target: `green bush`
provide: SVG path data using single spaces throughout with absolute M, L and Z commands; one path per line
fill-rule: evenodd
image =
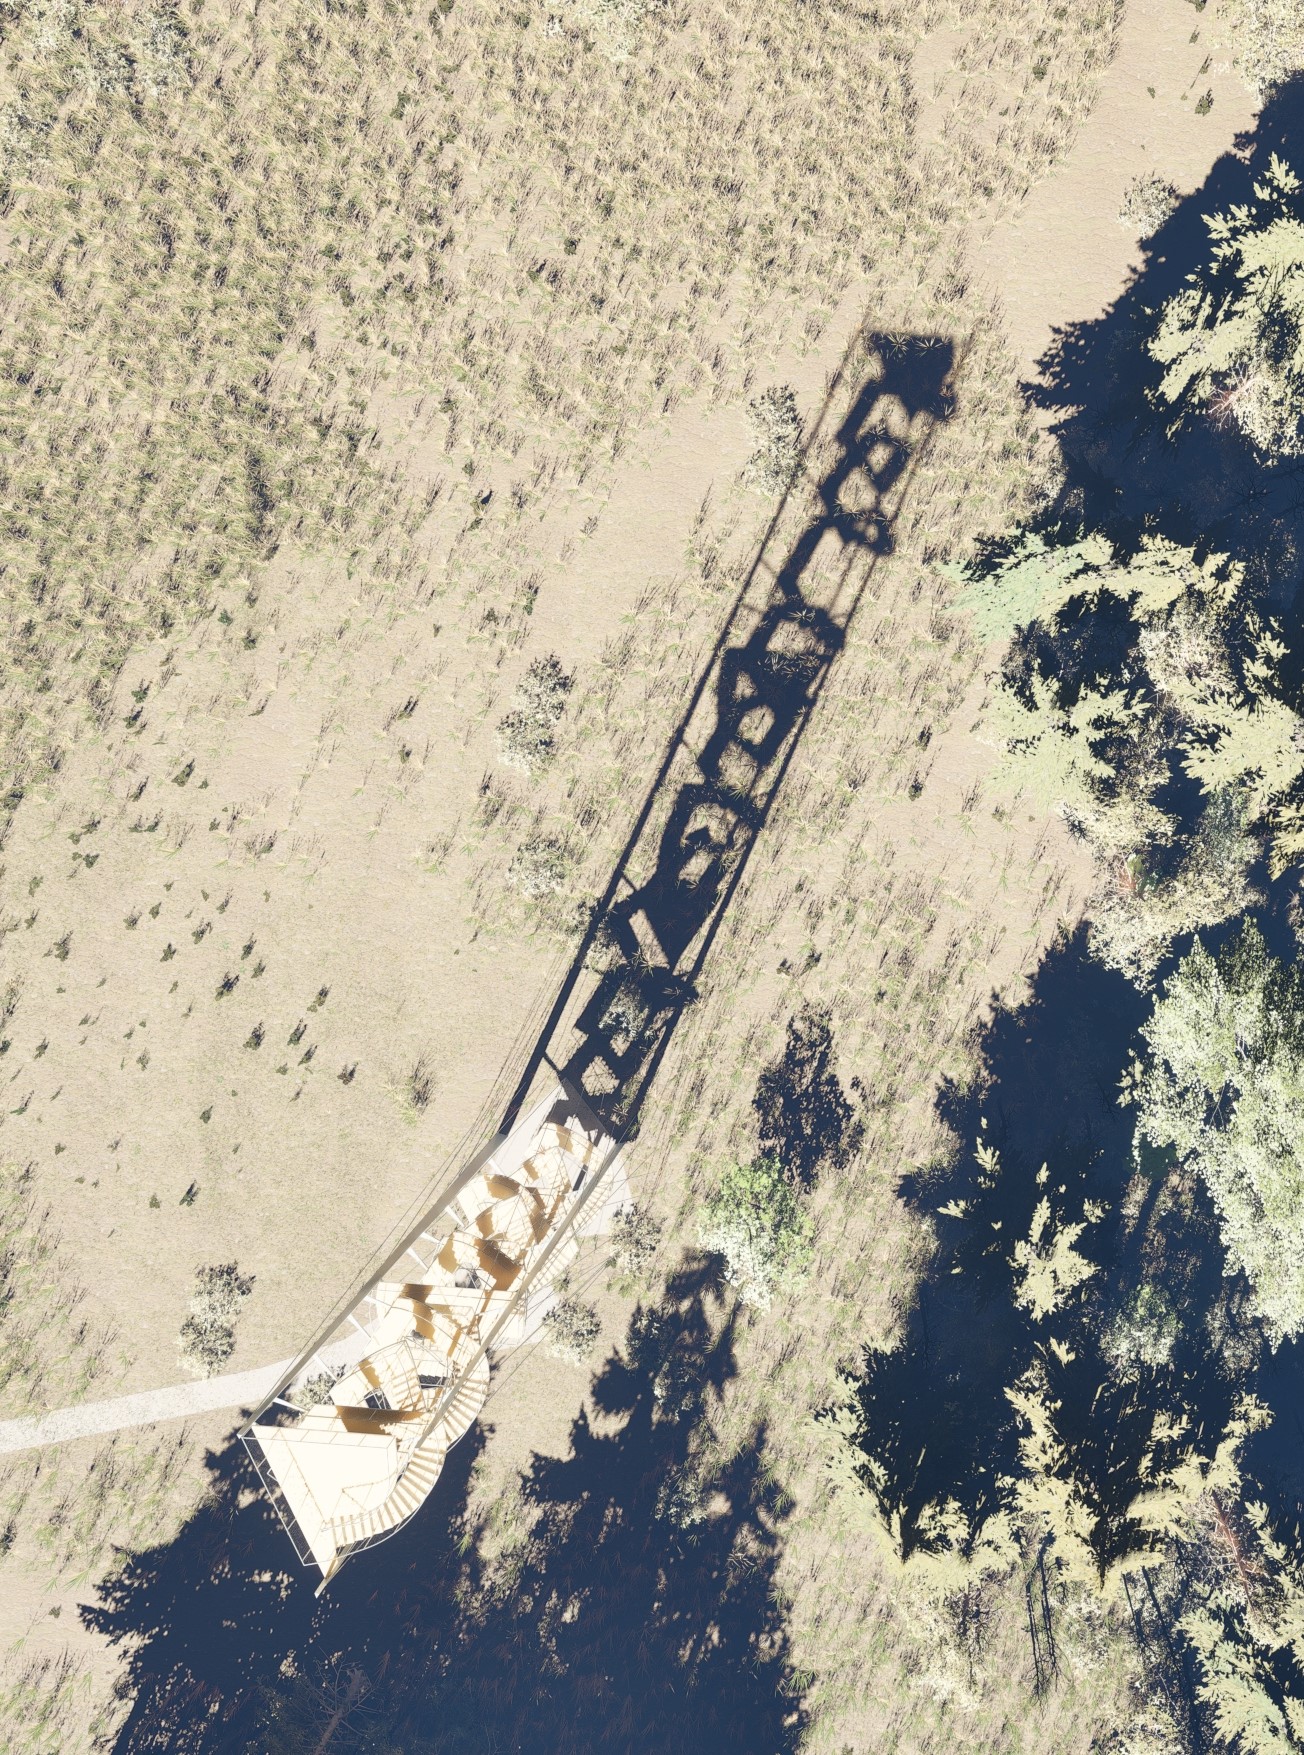
M 707 1198 L 698 1230 L 703 1247 L 725 1258 L 725 1276 L 743 1301 L 762 1308 L 768 1306 L 777 1290 L 799 1284 L 813 1256 L 813 1220 L 799 1192 L 790 1184 L 777 1157 L 763 1156 L 727 1170 L 718 1188 Z
M 787 386 L 772 386 L 749 403 L 749 414 L 756 446 L 744 469 L 745 481 L 766 493 L 777 493 L 786 490 L 796 476 L 801 460 L 801 423 L 794 392 Z
M 496 728 L 499 751 L 503 763 L 534 776 L 550 762 L 555 752 L 555 730 L 574 682 L 574 677 L 567 674 L 554 653 L 532 661 L 517 688 L 512 706 Z
M 310 1375 L 298 1386 L 286 1392 L 286 1398 L 303 1411 L 330 1401 L 335 1385 L 342 1374 L 342 1368 L 318 1372 Z
M 1127 1371 L 1139 1366 L 1158 1368 L 1169 1362 L 1180 1333 L 1180 1320 L 1171 1299 L 1160 1285 L 1147 1281 L 1135 1288 L 1122 1304 L 1109 1326 L 1104 1339 L 1104 1350 L 1120 1370 Z
M 1180 198 L 1175 186 L 1152 170 L 1136 177 L 1126 187 L 1118 216 L 1120 223 L 1137 230 L 1142 237 L 1148 237 L 1156 232 L 1177 206 Z
M 574 863 L 564 843 L 553 836 L 533 835 L 522 843 L 508 868 L 506 876 L 509 884 L 530 900 L 539 901 L 556 894 L 564 888 Z
M 595 1308 L 566 1292 L 543 1318 L 543 1336 L 546 1349 L 555 1356 L 573 1364 L 582 1365 L 590 1355 L 600 1335 L 601 1323 Z
M 662 1222 L 641 1206 L 634 1204 L 617 1210 L 612 1225 L 611 1240 L 613 1251 L 612 1264 L 622 1275 L 641 1276 L 651 1264 L 659 1244 L 663 1228 Z

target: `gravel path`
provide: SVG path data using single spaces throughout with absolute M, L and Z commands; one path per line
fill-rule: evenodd
M 271 1390 L 292 1361 L 285 1360 L 255 1369 L 85 1404 L 41 1415 L 0 1422 L 0 1455 L 152 1423 L 227 1408 L 253 1408 Z
M 284 1360 L 258 1368 L 75 1406 L 36 1416 L 0 1421 L 0 1454 L 7 1454 L 226 1408 L 254 1409 L 275 1386 L 294 1361 Z M 616 1211 L 631 1200 L 629 1178 L 622 1161 L 617 1160 L 610 1188 L 604 1191 L 602 1200 L 577 1228 L 577 1236 L 601 1235 L 609 1231 Z M 556 1299 L 552 1286 L 538 1286 L 521 1312 L 514 1332 L 504 1338 L 504 1347 L 514 1347 L 538 1338 L 543 1318 Z M 343 1346 L 322 1351 L 347 1363 L 365 1348 L 352 1338 Z

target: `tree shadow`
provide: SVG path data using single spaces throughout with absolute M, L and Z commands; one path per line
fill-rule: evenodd
M 777 1751 L 796 1748 L 804 1721 L 773 1584 L 786 1498 L 764 1469 L 764 1427 L 756 1429 L 718 1470 L 704 1462 L 712 1408 L 733 1371 L 733 1314 L 724 1317 L 711 1259 L 695 1256 L 674 1276 L 657 1306 L 636 1313 L 625 1348 L 608 1360 L 594 1388 L 602 1425 L 576 1420 L 565 1459 L 535 1459 L 524 1492 L 532 1522 L 517 1565 L 499 1583 L 484 1578 L 477 1601 L 442 1654 L 432 1697 L 442 1749 L 480 1752 L 495 1749 L 590 1751 Z M 403 1721 L 398 1746 L 407 1748 L 417 1722 Z
M 367 1567 L 343 1574 L 328 1597 L 316 1598 L 317 1572 L 296 1566 L 281 1526 L 238 1441 L 207 1457 L 211 1483 L 206 1497 L 173 1542 L 123 1557 L 118 1571 L 98 1587 L 96 1603 L 83 1605 L 82 1622 L 127 1653 L 118 1693 L 133 1703 L 114 1745 L 117 1755 L 142 1755 L 146 1751 L 200 1752 L 262 1749 L 268 1698 L 294 1673 L 308 1673 L 330 1653 L 343 1652 L 368 1678 L 383 1674 L 412 1633 L 412 1616 L 432 1572 L 453 1578 L 458 1574 L 468 1480 L 484 1438 L 475 1430 L 452 1453 L 428 1500 L 396 1541 L 378 1546 Z
M 1273 154 L 1304 173 L 1304 75 L 1296 75 L 1273 91 L 1250 133 L 1242 134 L 1214 166 L 1203 185 L 1184 199 L 1144 246 L 1144 261 L 1122 294 L 1100 318 L 1060 330 L 1039 363 L 1043 380 L 1024 387 L 1035 404 L 1061 416 L 1056 425 L 1067 471 L 1066 487 L 1050 518 L 1104 528 L 1125 547 L 1149 528 L 1202 552 L 1225 552 L 1243 564 L 1256 597 L 1281 621 L 1289 649 L 1280 670 L 1282 693 L 1297 708 L 1304 697 L 1304 458 L 1265 459 L 1233 423 L 1191 418 L 1170 438 L 1165 413 L 1150 400 L 1163 372 L 1146 350 L 1161 307 L 1209 255 L 1208 216 L 1249 201 Z M 1236 1363 L 1223 1336 L 1212 1345 L 1227 1377 L 1252 1390 L 1273 1414 L 1271 1424 L 1247 1439 L 1243 1472 L 1285 1526 L 1298 1522 L 1304 1506 L 1304 1343 L 1253 1347 L 1253 1361 Z M 1289 915 L 1298 910 L 1298 874 L 1271 882 L 1258 873 L 1266 904 L 1254 912 L 1274 953 L 1290 962 L 1299 952 Z M 1206 1300 L 1217 1323 L 1237 1296 L 1221 1276 L 1222 1251 L 1211 1216 L 1205 1228 L 1214 1234 L 1200 1268 L 1179 1275 L 1180 1294 L 1193 1310 Z M 1212 950 L 1240 927 L 1239 916 L 1199 935 Z M 1191 941 L 1188 934 L 1161 967 L 1164 973 Z
M 953 1508 L 971 1534 L 1009 1500 L 1009 1484 L 1026 1473 L 1028 1423 L 1008 1394 L 1036 1381 L 1064 1455 L 1045 1462 L 1051 1480 L 1079 1495 L 1091 1522 L 1093 1552 L 1100 1574 L 1123 1555 L 1146 1547 L 1138 1497 L 1192 1445 L 1208 1456 L 1233 1417 L 1239 1384 L 1226 1367 L 1226 1333 L 1200 1321 L 1200 1312 L 1215 1308 L 1235 1327 L 1212 1207 L 1193 1179 L 1159 1163 L 1139 1190 L 1132 1155 L 1132 1116 L 1119 1105 L 1119 1083 L 1150 1004 L 1124 978 L 1091 958 L 1083 925 L 1047 950 L 1021 1006 L 997 1008 L 980 1041 L 979 1075 L 967 1085 L 945 1084 L 936 1105 L 958 1140 L 947 1158 L 903 1179 L 901 1197 L 934 1225 L 936 1247 L 917 1285 L 896 1348 L 866 1351 L 852 1381 L 864 1461 L 861 1472 L 903 1556 L 937 1547 L 943 1510 Z M 1055 1227 L 1081 1226 L 1077 1248 L 1090 1268 L 1073 1294 L 1040 1307 L 1029 1288 L 1049 1257 Z M 1154 1417 L 1161 1408 L 1177 1416 L 1173 1434 L 1164 1439 Z M 1142 1287 L 1166 1287 L 1158 1304 Z
M 1203 552 L 1225 552 L 1246 564 L 1252 582 L 1277 613 L 1293 607 L 1304 572 L 1304 458 L 1267 463 L 1233 423 L 1191 419 L 1171 438 L 1165 431 L 1169 416 L 1149 399 L 1163 372 L 1146 350 L 1161 308 L 1210 252 L 1205 217 L 1253 200 L 1253 186 L 1274 153 L 1304 169 L 1304 75 L 1284 83 L 1267 101 L 1252 134 L 1245 134 L 1217 161 L 1202 187 L 1185 198 L 1143 246 L 1144 261 L 1121 295 L 1101 317 L 1061 329 L 1039 363 L 1042 381 L 1024 386 L 1033 403 L 1063 416 L 1055 427 L 1067 468 L 1067 486 L 1056 512 L 1105 528 L 1153 529 Z
M 733 1328 L 708 1257 L 693 1257 L 674 1275 L 657 1304 L 637 1312 L 624 1347 L 607 1358 L 593 1388 L 598 1420 L 576 1419 L 565 1458 L 534 1457 L 524 1488 L 526 1526 L 498 1560 L 485 1561 L 488 1521 L 467 1516 L 467 1487 L 480 1445 L 473 1436 L 455 1448 L 429 1501 L 400 1534 L 341 1576 L 322 1599 L 284 1569 L 285 1538 L 234 1449 L 210 1459 L 214 1489 L 175 1543 L 127 1558 L 82 1618 L 129 1653 L 123 1689 L 134 1697 L 116 1752 L 257 1750 L 274 1755 L 367 1748 L 416 1755 L 426 1751 L 739 1751 L 794 1749 L 805 1721 L 773 1580 L 787 1498 L 766 1471 L 761 1427 L 719 1468 L 707 1467 L 712 1413 L 734 1369 Z
M 788 1021 L 784 1053 L 759 1077 L 753 1105 L 758 1121 L 760 1152 L 777 1158 L 793 1181 L 809 1189 L 825 1164 L 843 1169 L 861 1146 L 865 1125 L 838 1079 L 828 1008 L 805 1007 Z
M 995 1007 L 982 1035 L 979 1074 L 962 1085 L 944 1079 L 937 1097 L 938 1115 L 961 1140 L 974 1140 L 984 1119 L 1000 1147 L 1035 1168 L 1066 1153 L 1089 1156 L 1095 1164 L 1094 1176 L 1118 1176 L 1131 1141 L 1131 1128 L 1118 1105 L 1119 1080 L 1137 1031 L 1150 1005 L 1121 974 L 1104 966 L 1091 955 L 1086 925 L 1080 925 L 1070 934 L 1061 934 L 1044 955 L 1021 1005 Z M 903 1188 L 908 1201 L 919 1200 L 915 1183 Z
M 1304 1528 L 1304 1340 L 1298 1339 L 1285 1343 L 1262 1359 L 1254 1391 L 1272 1414 L 1272 1423 L 1249 1439 L 1245 1450 L 1246 1471 L 1254 1480 L 1261 1496 L 1272 1508 L 1280 1528 Z

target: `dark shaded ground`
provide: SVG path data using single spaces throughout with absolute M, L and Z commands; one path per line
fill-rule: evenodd
M 1228 554 L 1246 563 L 1252 583 L 1263 592 L 1276 613 L 1297 620 L 1297 596 L 1304 573 L 1304 458 L 1267 465 L 1234 426 L 1194 419 L 1172 440 L 1165 435 L 1168 414 L 1146 398 L 1163 374 L 1144 349 L 1160 308 L 1209 250 L 1205 216 L 1254 199 L 1253 184 L 1275 152 L 1304 172 L 1304 75 L 1287 82 L 1267 103 L 1252 134 L 1238 137 L 1234 149 L 1217 161 L 1204 185 L 1181 203 L 1145 246 L 1145 264 L 1118 300 L 1098 319 L 1061 330 L 1040 363 L 1042 381 L 1025 387 L 1035 403 L 1062 416 L 1056 427 L 1070 476 L 1060 509 L 1096 528 L 1153 528 L 1177 541 Z
M 783 1055 L 760 1075 L 754 1102 L 761 1153 L 776 1156 L 793 1182 L 811 1188 L 824 1164 L 843 1169 L 861 1146 L 865 1124 L 839 1082 L 828 1010 L 805 1008 L 789 1019 Z M 859 1091 L 859 1083 L 853 1079 L 853 1089 Z
M 1119 1080 L 1149 1004 L 1123 977 L 1092 960 L 1083 927 L 1048 950 L 1020 1007 L 997 1010 L 982 1037 L 978 1080 L 940 1092 L 939 1108 L 962 1142 L 952 1158 L 905 1181 L 906 1203 L 937 1224 L 938 1246 L 915 1290 L 901 1345 L 889 1353 L 865 1352 L 855 1390 L 864 1429 L 865 1478 L 906 1555 L 935 1545 L 935 1509 L 956 1505 L 971 1533 L 1011 1501 L 1011 1483 L 1030 1476 L 1019 1443 L 1026 1428 L 1006 1395 L 1031 1372 L 1042 1380 L 1065 1457 L 1053 1473 L 1073 1485 L 1089 1515 L 1097 1569 L 1148 1546 L 1133 1507 L 1139 1494 L 1190 1450 L 1210 1456 L 1233 1418 L 1239 1390 L 1253 1385 L 1262 1345 L 1241 1316 L 1238 1288 L 1224 1278 L 1214 1213 L 1194 1177 L 1157 1164 L 1136 1211 L 1126 1213 L 1119 1200 L 1132 1174 L 1132 1113 L 1118 1104 Z M 1133 1613 L 1141 1657 L 1196 1752 L 1204 1748 L 1193 1658 L 1171 1633 L 1183 1599 L 1169 1582 L 1160 1600 L 1147 1569 L 1122 1584 Z M 1041 1321 L 1015 1298 L 1019 1280 L 1011 1259 L 1043 1198 L 1059 1222 L 1088 1221 L 1078 1246 L 1097 1270 L 1052 1316 Z M 1030 1680 L 1038 1694 L 1055 1678 L 1060 1614 L 1051 1546 L 1039 1515 L 1024 1531 Z M 1159 1361 L 1119 1357 L 1110 1339 L 1140 1286 L 1162 1285 L 1173 1321 L 1171 1352 Z M 1179 1423 L 1175 1439 L 1157 1439 L 1154 1416 L 1169 1410 Z M 984 1161 L 973 1150 L 979 1142 L 997 1155 Z
M 804 1719 L 771 1586 L 785 1501 L 765 1472 L 763 1430 L 715 1478 L 702 1479 L 694 1461 L 712 1408 L 734 1369 L 732 1333 L 708 1260 L 693 1259 L 675 1276 L 657 1307 L 638 1313 L 625 1350 L 608 1358 L 594 1387 L 605 1430 L 576 1420 L 567 1457 L 535 1459 L 525 1491 L 530 1528 L 512 1566 L 486 1569 L 478 1558 L 483 1532 L 467 1516 L 465 1490 L 478 1445 L 474 1435 L 456 1447 L 430 1501 L 398 1537 L 369 1552 L 315 1600 L 315 1575 L 285 1572 L 289 1546 L 235 1450 L 211 1459 L 213 1493 L 173 1544 L 132 1557 L 83 1614 L 89 1624 L 125 1646 L 132 1712 L 115 1746 L 118 1755 L 258 1750 L 283 1755 L 323 1751 L 590 1752 L 776 1755 L 794 1748 Z
M 173 1542 L 129 1557 L 82 1610 L 83 1620 L 128 1652 L 123 1690 L 133 1696 L 132 1711 L 114 1747 L 119 1751 L 233 1751 L 259 1748 L 265 1708 L 264 1690 L 281 1686 L 283 1666 L 299 1665 L 311 1673 L 340 1649 L 369 1679 L 380 1675 L 411 1636 L 414 1612 L 431 1572 L 453 1581 L 462 1569 L 457 1544 L 464 1520 L 466 1484 L 481 1442 L 474 1432 L 454 1450 L 432 1496 L 405 1532 L 406 1540 L 376 1548 L 367 1567 L 341 1577 L 329 1599 L 314 1600 L 317 1575 L 297 1567 L 292 1550 L 239 1444 L 209 1456 L 210 1494 Z
M 938 1095 L 939 1111 L 963 1143 L 952 1160 L 907 1178 L 901 1190 L 908 1205 L 937 1223 L 940 1247 L 915 1291 L 904 1344 L 889 1354 L 868 1354 L 860 1398 L 875 1456 L 885 1471 L 883 1501 L 900 1520 L 903 1548 L 915 1546 L 917 1521 L 928 1506 L 954 1500 L 975 1526 L 1001 1502 L 1001 1480 L 1018 1470 L 1018 1427 L 1005 1394 L 1032 1364 L 1045 1340 L 1036 1323 L 1015 1302 L 1011 1257 L 1016 1240 L 1028 1237 L 1035 1207 L 1048 1192 L 1057 1211 L 1076 1223 L 1091 1199 L 1115 1205 L 1130 1170 L 1131 1125 L 1115 1099 L 1129 1048 L 1148 1007 L 1124 979 L 1090 958 L 1083 928 L 1048 951 L 1021 1007 L 997 1010 L 981 1042 L 981 1075 L 963 1088 L 947 1084 Z M 1098 1469 L 1101 1495 L 1115 1500 L 1125 1484 L 1110 1482 L 1141 1440 L 1129 1431 L 1130 1390 L 1110 1409 L 1097 1405 L 1105 1372 L 1096 1356 L 1094 1374 L 1077 1369 L 1059 1391 L 1082 1406 L 1082 1428 L 1093 1405 L 1111 1429 Z M 1081 1245 L 1093 1260 L 1110 1260 L 1121 1244 L 1116 1221 L 1093 1226 Z M 1094 1324 L 1102 1329 L 1115 1291 L 1101 1284 Z M 978 1141 L 999 1154 L 999 1171 L 986 1169 L 973 1154 Z M 1046 1186 L 1037 1179 L 1042 1165 L 1049 1167 Z

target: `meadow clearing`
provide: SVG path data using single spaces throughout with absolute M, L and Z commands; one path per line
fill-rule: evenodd
M 755 15 L 702 0 L 441 1 L 418 15 L 381 3 L 41 3 L 6 8 L 0 142 L 4 811 L 0 1379 L 5 1417 L 172 1382 L 197 1268 L 234 1261 L 246 1277 L 231 1368 L 287 1357 L 494 1102 L 504 1067 L 532 1041 L 735 599 L 817 524 L 846 409 L 933 346 L 946 360 L 903 476 L 878 491 L 870 465 L 841 485 L 848 516 L 880 519 L 882 541 L 811 560 L 816 594 L 847 564 L 859 602 L 641 1116 L 630 1171 L 660 1241 L 630 1274 L 594 1242 L 574 1274 L 603 1324 L 586 1366 L 527 1351 L 502 1365 L 482 1429 L 419 1522 L 315 1607 L 213 1415 L 8 1459 L 0 1489 L 0 1722 L 14 1750 L 693 1747 L 812 1750 L 1163 1750 L 1152 1645 L 1118 1608 L 1047 1597 L 1035 1543 L 960 1614 L 905 1569 L 831 1468 L 826 1410 L 849 1362 L 906 1336 L 937 1226 L 902 1185 L 968 1147 L 1006 1035 L 1032 1039 L 1056 1000 L 1035 982 L 1072 963 L 1099 870 L 1053 801 L 998 784 L 989 721 L 994 655 L 957 602 L 959 564 L 1058 500 L 1075 466 L 1029 383 L 1059 333 L 1101 319 L 1154 254 L 1119 210 L 1147 174 L 1190 200 L 1255 128 L 1262 99 L 1232 41 L 1247 12 L 1177 0 L 929 0 L 913 6 L 816 0 Z M 803 1284 L 763 1308 L 739 1306 L 698 1248 L 703 1201 L 764 1130 L 763 1079 L 811 1046 L 846 1115 L 809 1197 L 813 1250 Z M 503 730 L 550 658 L 566 683 L 529 759 Z M 775 463 L 762 393 L 792 389 L 801 468 Z M 1021 1092 L 1043 1115 L 1074 1099 L 1033 1065 Z

